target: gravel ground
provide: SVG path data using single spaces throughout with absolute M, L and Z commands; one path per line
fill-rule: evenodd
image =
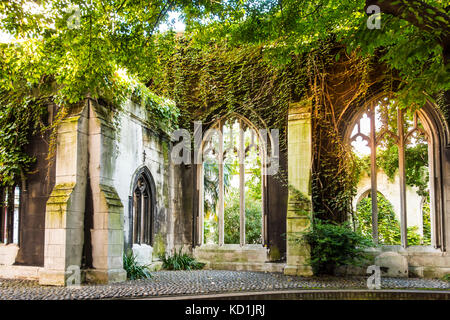
M 83 285 L 77 288 L 63 287 L 40 286 L 37 281 L 0 279 L 0 300 L 23 299 L 36 300 L 84 299 L 126 298 L 177 295 L 195 295 L 234 292 L 269 291 L 295 289 L 367 289 L 366 283 L 367 277 L 359 277 L 339 278 L 335 277 L 307 278 L 287 276 L 277 273 L 248 272 L 207 270 L 199 271 L 164 271 L 152 272 L 152 279 L 129 281 L 107 285 Z M 446 281 L 414 278 L 384 278 L 381 282 L 382 289 L 439 289 L 450 290 L 450 283 Z

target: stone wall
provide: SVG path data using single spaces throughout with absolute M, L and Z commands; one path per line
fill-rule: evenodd
M 143 108 L 129 101 L 115 117 L 117 130 L 112 152 L 112 159 L 109 165 L 114 186 L 120 199 L 124 206 L 124 238 L 129 240 L 131 229 L 130 203 L 133 192 L 132 188 L 138 171 L 143 167 L 147 167 L 151 174 L 155 184 L 156 197 L 154 214 L 153 247 L 155 253 L 173 248 L 175 240 L 174 221 L 180 218 L 180 185 L 180 180 L 178 172 L 171 164 L 169 159 L 170 145 L 169 137 L 150 128 L 156 127 L 150 123 L 146 122 L 147 117 Z M 177 223 L 179 229 L 183 224 Z M 128 242 L 126 246 L 132 246 Z

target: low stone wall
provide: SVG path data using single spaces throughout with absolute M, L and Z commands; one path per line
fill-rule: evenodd
M 275 263 L 269 262 L 269 251 L 267 248 L 260 245 L 249 245 L 241 246 L 238 244 L 226 244 L 221 246 L 217 245 L 204 245 L 197 247 L 193 250 L 194 257 L 200 261 L 206 263 L 204 269 L 219 270 L 246 271 L 277 272 L 283 272 L 286 265 L 283 263 Z
M 10 265 L 14 264 L 19 249 L 18 245 L 14 244 L 10 244 L 6 245 L 4 244 L 0 244 L 0 265 Z
M 400 246 L 381 246 L 381 247 L 368 250 L 366 251 L 374 258 L 369 264 L 360 267 L 352 266 L 341 266 L 336 269 L 336 275 L 341 276 L 352 276 L 356 275 L 365 276 L 368 265 L 373 264 L 385 267 L 378 257 L 387 253 L 391 253 L 404 259 L 407 266 L 407 274 L 402 276 L 414 277 L 433 278 L 441 278 L 447 274 L 450 274 L 450 257 L 447 252 L 443 252 L 437 249 L 431 247 L 417 246 L 412 246 L 404 249 Z M 395 269 L 402 269 L 403 262 L 399 259 L 390 259 L 388 263 L 395 264 Z M 389 277 L 394 275 L 382 270 L 382 276 Z
M 30 280 L 35 280 L 35 281 L 39 279 L 39 272 L 42 268 L 41 267 L 29 266 L 24 266 L 4 265 L 0 265 L 0 278 L 7 279 Z

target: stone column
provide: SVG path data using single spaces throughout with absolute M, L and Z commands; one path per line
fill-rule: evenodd
M 56 175 L 55 186 L 46 204 L 45 229 L 44 267 L 39 273 L 39 283 L 45 285 L 66 285 L 67 278 L 80 268 L 82 257 L 84 233 L 83 231 L 84 221 L 88 155 L 87 151 L 88 143 L 88 130 L 87 107 L 84 105 L 72 111 L 70 115 L 63 120 L 57 130 L 56 160 Z
M 93 227 L 91 231 L 92 259 L 93 269 L 86 270 L 86 282 L 105 283 L 117 282 L 126 280 L 126 273 L 123 267 L 124 237 L 124 228 L 123 205 L 113 184 L 113 175 L 115 168 L 115 128 L 112 123 L 110 111 L 88 99 L 89 107 L 89 179 L 92 192 L 93 210 Z
M 300 243 L 295 239 L 299 239 L 301 232 L 305 230 L 310 224 L 311 218 L 311 171 L 312 151 L 311 128 L 311 108 L 309 104 L 305 103 L 296 103 L 290 105 L 288 119 L 288 174 L 289 192 L 287 216 L 287 264 L 284 270 L 284 274 L 307 276 L 312 275 L 312 270 L 307 261 L 310 254 L 309 246 L 305 243 Z

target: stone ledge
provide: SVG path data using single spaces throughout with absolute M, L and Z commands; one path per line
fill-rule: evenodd
M 83 270 L 84 276 L 85 274 L 85 279 L 86 283 L 101 284 L 106 284 L 126 281 L 127 277 L 126 271 L 123 269 L 111 269 L 107 270 L 93 269 Z
M 0 266 L 3 265 L 8 265 L 6 266 L 12 265 L 14 264 L 19 248 L 17 244 L 0 244 Z
M 275 272 L 282 273 L 286 265 L 283 263 L 272 263 L 268 262 L 264 263 L 251 263 L 229 262 L 207 262 L 204 269 L 207 270 L 217 270 L 240 271 L 245 271 L 268 272 Z
M 40 269 L 43 269 L 41 267 L 31 266 L 18 266 L 10 265 L 8 266 L 0 265 L 0 278 L 7 279 L 34 280 L 38 280 L 39 278 L 39 273 Z
M 251 263 L 266 263 L 269 259 L 269 253 L 267 248 L 260 245 L 247 245 L 242 247 L 238 244 L 227 244 L 222 246 L 214 245 L 205 245 L 194 248 L 194 257 L 203 262 L 219 263 L 226 262 Z
M 64 286 L 66 283 L 66 276 L 67 278 L 65 271 L 60 270 L 56 270 L 46 269 L 43 268 L 39 270 L 39 284 L 42 285 L 60 286 Z
M 310 266 L 292 265 L 288 265 L 284 268 L 283 272 L 285 275 L 296 276 L 313 276 L 313 272 L 311 267 Z

